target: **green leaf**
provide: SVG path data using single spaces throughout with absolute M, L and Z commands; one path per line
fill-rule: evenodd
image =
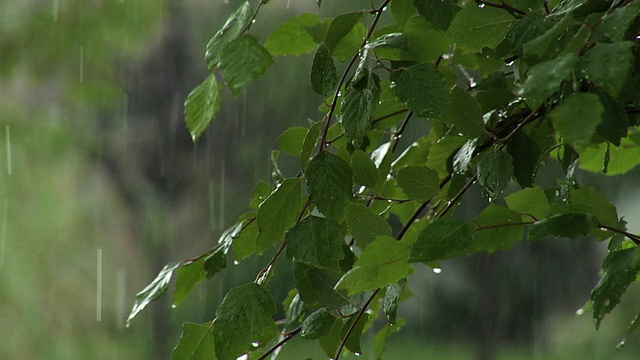
M 549 115 L 552 120 L 554 127 L 560 135 L 564 137 L 565 141 L 577 149 L 581 149 L 588 145 L 595 132 L 597 127 L 602 120 L 602 115 L 604 109 L 597 95 L 585 93 L 577 93 L 562 101 Z
M 607 175 L 611 176 L 625 174 L 640 164 L 640 146 L 627 138 L 623 138 L 619 147 L 610 147 L 609 154 L 609 163 Z M 580 168 L 596 173 L 602 173 L 603 165 L 603 160 L 608 148 L 607 144 L 603 143 L 596 148 L 592 147 L 586 148 L 580 155 Z
M 529 69 L 526 79 L 518 93 L 520 96 L 524 97 L 530 108 L 534 110 L 547 101 L 547 98 L 558 90 L 562 82 L 569 78 L 578 63 L 578 56 L 573 53 L 569 53 L 554 59 L 537 64 Z
M 336 319 L 327 308 L 322 308 L 312 313 L 306 317 L 302 324 L 301 333 L 301 337 L 305 339 L 316 339 L 329 333 Z
M 313 51 L 318 44 L 312 35 L 307 29 L 313 28 L 321 23 L 320 17 L 313 13 L 305 13 L 295 17 L 291 18 L 270 35 L 265 43 L 266 48 L 273 56 L 282 55 L 299 55 Z
M 214 321 L 215 351 L 217 358 L 221 360 L 234 360 L 244 353 L 255 348 L 251 343 L 265 344 L 279 332 L 272 317 L 276 311 L 276 307 L 270 292 L 260 285 L 252 283 L 231 289 L 227 294 L 216 311 L 216 317 Z
M 367 312 L 358 318 L 358 316 L 353 316 L 346 322 L 342 328 L 341 334 L 343 339 L 348 336 L 348 338 L 346 338 L 345 347 L 349 350 L 356 354 L 361 354 L 362 352 L 360 344 L 362 335 L 364 328 L 368 321 L 370 316 Z M 354 322 L 356 322 L 351 333 L 349 335 L 348 333 Z
M 634 67 L 635 57 L 633 53 L 634 43 L 630 41 L 612 43 L 599 43 L 586 52 L 583 58 L 585 64 L 584 71 L 586 78 L 602 89 L 614 98 L 618 97 L 625 83 L 628 79 L 631 71 Z
M 208 128 L 212 120 L 219 110 L 221 97 L 221 86 L 217 81 L 215 75 L 210 74 L 204 82 L 197 86 L 188 96 L 184 104 L 185 121 L 191 135 L 193 142 L 196 143 L 200 137 Z
M 634 1 L 628 2 L 625 6 L 616 8 L 613 12 L 609 12 L 602 18 L 602 22 L 596 28 L 596 33 L 598 38 L 603 40 L 620 41 L 630 39 L 630 35 L 629 30 L 632 25 L 637 24 L 636 20 L 640 15 L 640 2 Z
M 449 218 L 439 218 L 426 226 L 418 235 L 416 242 L 413 245 L 409 258 L 409 262 L 427 262 L 457 257 L 461 255 L 467 254 L 475 248 L 474 235 L 471 227 L 469 223 Z
M 378 236 L 386 235 L 390 236 L 392 232 L 391 228 L 385 219 L 377 214 L 368 207 L 361 204 L 350 203 L 347 208 L 345 220 L 347 225 L 359 248 L 364 249 Z
M 395 22 L 400 26 L 403 27 L 415 13 L 416 9 L 413 3 L 413 0 L 393 0 L 390 5 L 391 12 Z
M 340 226 L 336 221 L 330 219 L 313 216 L 308 216 L 288 231 L 285 239 L 287 243 L 286 257 L 318 268 L 323 268 L 340 269 L 339 262 L 344 256 L 341 246 L 344 242 Z
M 220 58 L 220 68 L 223 76 L 232 93 L 237 96 L 245 85 L 251 81 L 256 79 L 266 71 L 274 62 L 269 52 L 251 35 L 244 35 L 225 46 Z
M 210 359 L 215 352 L 215 346 L 214 337 L 211 331 L 212 327 L 211 325 L 188 323 L 184 323 L 182 329 L 182 334 L 179 343 L 174 349 L 172 355 L 172 360 L 201 360 Z
M 595 327 L 598 328 L 604 316 L 610 312 L 619 302 L 622 295 L 630 284 L 636 280 L 637 274 L 640 269 L 640 265 L 637 248 L 630 248 L 609 253 L 603 263 L 603 276 L 591 293 L 591 299 L 593 303 Z
M 379 176 L 379 172 L 373 161 L 360 149 L 356 149 L 353 153 L 351 159 L 351 166 L 353 173 L 353 177 L 355 184 L 366 186 L 370 188 L 375 188 Z
M 534 63 L 538 62 L 541 59 L 547 59 L 552 56 L 555 52 L 551 52 L 550 50 L 559 50 L 555 44 L 557 44 L 558 39 L 566 29 L 575 23 L 572 14 L 569 13 L 562 17 L 559 21 L 543 34 L 534 38 L 523 45 L 523 60 Z
M 314 56 L 310 77 L 311 84 L 314 91 L 325 98 L 329 98 L 336 89 L 338 81 L 337 73 L 334 62 L 329 49 L 326 45 L 322 44 L 317 50 Z
M 578 237 L 580 235 L 588 235 L 598 224 L 596 217 L 590 214 L 576 213 L 571 213 L 565 214 L 554 215 L 536 222 L 530 227 L 529 234 L 529 242 L 545 236 L 554 236 L 574 238 Z
M 492 204 L 485 208 L 482 212 L 473 219 L 475 226 L 475 234 L 476 250 L 491 253 L 498 250 L 505 250 L 509 249 L 518 241 L 524 238 L 524 225 L 521 224 L 522 220 L 521 215 L 505 207 Z
M 450 26 L 455 15 L 460 9 L 450 0 L 413 0 L 414 4 L 420 15 L 424 17 L 435 26 L 446 31 Z
M 525 15 L 512 27 L 507 37 L 518 55 L 521 59 L 524 55 L 523 50 L 524 44 L 536 39 L 546 33 L 551 28 L 551 24 L 547 22 L 545 16 L 534 12 L 530 12 Z
M 622 341 L 617 345 L 616 350 L 620 351 L 625 344 L 627 339 L 635 332 L 640 325 L 640 310 L 629 325 L 629 327 L 627 333 Z
M 442 119 L 446 116 L 446 112 L 448 101 L 447 91 L 448 87 L 444 77 L 433 64 L 428 64 L 424 63 L 411 66 L 405 69 L 397 79 L 395 88 L 396 94 L 403 102 L 407 103 L 409 109 L 415 112 L 421 117 L 428 118 Z
M 485 127 L 483 120 L 483 113 L 481 105 L 463 89 L 457 86 L 456 85 L 449 95 L 448 104 L 448 121 L 456 127 L 458 131 L 470 139 L 483 135 Z
M 223 247 L 217 248 L 217 250 L 205 257 L 204 267 L 206 278 L 209 278 L 226 268 L 227 262 L 226 250 L 223 249 Z M 240 229 L 240 226 L 237 227 Z
M 300 156 L 303 146 L 304 139 L 307 133 L 308 129 L 303 127 L 291 127 L 284 131 L 277 139 L 279 147 L 287 154 L 293 156 Z
M 257 249 L 259 254 L 261 254 L 272 245 L 284 237 L 285 232 L 294 225 L 300 215 L 303 206 L 302 201 L 301 180 L 300 178 L 286 180 L 263 202 L 258 210 L 257 221 L 260 231 L 257 240 Z
M 473 160 L 476 154 L 476 149 L 482 138 L 474 138 L 476 139 L 467 140 L 467 142 L 458 150 L 453 158 L 453 169 L 456 174 L 467 174 L 469 170 Z
M 627 137 L 629 125 L 624 105 L 623 105 L 616 101 L 611 97 L 603 93 L 599 96 L 604 109 L 602 116 L 602 121 L 598 126 L 596 130 L 598 134 L 608 141 L 617 146 L 621 145 L 621 139 Z
M 335 355 L 336 351 L 342 340 L 341 334 L 344 323 L 342 320 L 338 319 L 338 321 L 335 321 L 328 334 L 319 338 L 318 340 L 323 350 L 328 358 L 332 359 Z
M 350 303 L 347 295 L 334 289 L 335 285 L 343 275 L 343 271 L 325 268 L 316 268 L 294 260 L 293 272 L 294 277 L 299 294 L 304 303 L 312 307 L 325 306 L 331 309 L 335 309 Z
M 312 159 L 305 171 L 308 190 L 318 210 L 328 217 L 338 220 L 343 218 L 346 207 L 351 201 L 353 196 L 352 191 L 353 184 L 352 177 L 352 172 L 348 164 L 339 157 L 327 151 L 322 151 Z
M 536 186 L 537 187 L 527 188 L 511 194 L 504 198 L 509 208 L 514 211 L 523 214 L 529 214 L 533 216 L 537 219 L 542 219 L 547 217 L 551 212 L 551 208 L 546 196 L 544 190 Z
M 366 28 L 364 24 L 359 21 L 340 41 L 332 52 L 333 56 L 344 62 L 345 61 L 350 59 L 356 55 L 360 50 L 364 41 L 367 32 Z
M 383 354 L 387 347 L 389 339 L 392 335 L 402 329 L 405 323 L 404 319 L 400 319 L 397 324 L 387 324 L 374 336 L 373 345 L 374 355 L 373 359 L 381 359 Z
M 178 268 L 176 272 L 177 274 L 176 286 L 173 297 L 173 305 L 178 306 L 191 292 L 195 284 L 206 279 L 207 278 L 204 265 L 206 256 L 202 256 L 197 260 L 186 264 Z
M 319 140 L 318 139 L 320 131 L 320 127 L 324 122 L 317 122 L 310 126 L 304 139 L 301 154 L 301 166 L 303 169 L 306 168 L 314 148 L 315 148 Z
M 408 50 L 408 44 L 406 35 L 403 33 L 396 32 L 392 33 L 385 34 L 367 43 L 364 48 L 367 50 L 389 48 Z
M 540 165 L 542 153 L 537 143 L 524 132 L 518 132 L 509 143 L 507 147 L 507 151 L 513 159 L 514 173 L 514 177 L 522 187 L 532 187 L 534 178 L 539 165 Z
M 410 250 L 407 245 L 389 236 L 379 236 L 370 244 L 366 247 L 352 269 L 344 275 L 336 285 L 337 289 L 346 289 L 350 295 L 365 291 L 372 290 L 391 284 L 395 283 L 408 276 L 410 267 L 407 261 Z
M 571 208 L 576 208 L 583 212 L 592 214 L 597 218 L 599 222 L 610 227 L 617 228 L 619 225 L 618 215 L 615 206 L 611 203 L 606 195 L 589 186 L 581 186 L 578 188 L 570 188 L 570 194 Z
M 492 147 L 479 162 L 477 171 L 478 179 L 484 195 L 491 201 L 502 192 L 507 185 L 514 171 L 513 160 L 511 156 L 505 152 Z
M 505 10 L 488 7 L 480 8 L 473 2 L 468 2 L 464 9 L 456 15 L 447 31 L 449 37 L 460 49 L 470 52 L 479 52 L 486 47 L 492 49 L 496 48 L 504 39 L 509 31 L 510 27 L 517 21 Z
M 435 170 L 438 174 L 439 178 L 443 178 L 449 175 L 448 162 L 453 155 L 454 151 L 456 151 L 465 144 L 465 138 L 461 136 L 447 136 L 434 143 L 430 146 L 427 158 L 427 166 L 430 168 Z
M 357 82 L 346 88 L 341 106 L 342 112 L 341 124 L 344 132 L 350 140 L 351 140 L 358 146 L 370 125 L 372 116 L 379 101 L 380 89 L 380 81 L 377 75 L 365 71 L 362 79 L 357 80 Z
M 227 44 L 241 36 L 243 32 L 249 25 L 251 21 L 253 12 L 249 1 L 244 1 L 238 8 L 226 21 L 224 25 L 210 40 L 206 47 L 205 59 L 211 72 L 213 73 L 220 63 L 223 49 Z
M 257 239 L 259 231 L 257 221 L 253 221 L 249 223 L 233 241 L 232 246 L 234 256 L 236 261 L 240 261 L 247 257 L 256 253 L 257 251 Z
M 396 324 L 398 306 L 401 300 L 401 296 L 405 289 L 407 281 L 406 280 L 402 280 L 394 284 L 391 284 L 386 287 L 385 295 L 383 301 L 383 312 L 389 323 L 389 324 L 394 325 Z
M 354 12 L 337 16 L 331 23 L 328 30 L 324 41 L 329 50 L 333 51 L 341 40 L 346 36 L 359 21 L 363 14 L 362 12 Z
M 413 60 L 419 62 L 424 62 L 428 63 L 436 61 L 440 55 L 449 51 L 449 42 L 444 31 L 437 29 L 422 16 L 416 16 L 409 20 L 405 27 L 404 32 L 407 38 L 409 49 L 402 55 L 408 60 Z
M 261 180 L 255 185 L 250 197 L 250 201 L 249 206 L 253 209 L 258 209 L 261 203 L 269 196 L 273 189 L 266 181 Z
M 126 326 L 129 327 L 132 320 L 152 301 L 157 299 L 166 292 L 173 273 L 181 264 L 180 262 L 176 262 L 172 263 L 166 264 L 153 281 L 142 290 L 136 294 L 136 300 L 126 322 Z
M 397 175 L 398 184 L 407 195 L 413 200 L 424 203 L 440 192 L 439 181 L 438 174 L 433 170 L 427 167 L 413 166 L 409 166 L 400 170 Z

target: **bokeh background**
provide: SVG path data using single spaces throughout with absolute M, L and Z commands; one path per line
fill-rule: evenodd
M 166 263 L 198 255 L 212 247 L 222 231 L 247 209 L 248 197 L 255 182 L 270 179 L 269 150 L 276 148 L 276 136 L 286 128 L 322 118 L 317 108 L 321 101 L 311 90 L 307 79 L 312 55 L 277 58 L 276 65 L 235 99 L 225 90 L 220 113 L 196 147 L 183 124 L 182 105 L 187 95 L 208 73 L 203 57 L 206 43 L 241 1 L 166 0 L 148 1 L 110 0 L 5 0 L 0 3 L 0 309 L 0 359 L 170 359 L 172 347 L 178 342 L 182 321 L 210 321 L 227 289 L 251 281 L 268 260 L 253 257 L 197 286 L 193 294 L 175 310 L 171 308 L 170 296 L 150 305 L 128 329 L 123 325 L 136 295 Z M 587 239 L 553 239 L 517 246 L 511 251 L 444 262 L 440 275 L 420 265 L 409 283 L 414 295 L 400 310 L 407 323 L 386 352 L 386 359 L 637 359 L 640 336 L 632 336 L 624 350 L 616 354 L 615 348 L 638 309 L 639 292 L 632 287 L 617 310 L 595 331 L 588 309 L 583 316 L 576 316 L 597 281 L 606 245 Z M 579 172 L 580 179 L 615 198 L 619 214 L 628 221 L 630 230 L 640 232 L 639 170 L 618 177 Z M 261 40 L 289 17 L 317 9 L 315 0 L 272 0 L 260 14 L 251 32 Z M 320 12 L 324 17 L 369 6 L 369 0 L 325 0 Z M 326 358 L 316 346 L 296 339 L 282 351 L 282 359 L 300 359 L 303 349 L 314 359 Z M 460 216 L 476 214 L 486 202 L 473 190 L 459 209 Z M 540 183 L 550 185 L 563 176 L 553 160 L 539 174 Z M 283 301 L 291 281 L 286 270 L 269 284 Z M 282 156 L 284 174 L 295 175 L 294 161 Z M 365 336 L 364 359 L 370 351 L 371 336 Z

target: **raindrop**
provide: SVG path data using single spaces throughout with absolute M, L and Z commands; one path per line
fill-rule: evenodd
M 171 306 L 172 309 L 176 309 L 177 307 L 177 306 L 174 302 Z
M 83 81 L 83 65 L 84 49 L 82 45 L 80 47 L 80 82 L 82 85 Z
M 442 269 L 440 268 L 433 268 L 433 272 L 436 274 L 440 274 L 442 273 Z
M 258 347 L 260 346 L 260 343 L 258 342 L 252 342 L 252 346 L 257 348 Z
M 253 24 L 255 24 L 256 20 L 254 19 L 250 22 Z
M 387 7 L 386 6 L 382 8 L 382 12 L 383 12 L 387 11 Z
M 512 60 L 508 62 L 507 61 L 506 66 L 508 66 L 508 67 L 513 65 L 515 61 L 513 60 Z
M 12 165 L 11 144 L 10 129 L 9 125 L 5 125 L 5 139 L 7 162 L 7 173 L 10 177 L 12 174 Z
M 235 265 L 239 265 L 239 262 L 236 260 L 234 260 L 233 263 Z
M 287 0 L 286 9 L 289 9 L 290 7 L 290 0 Z
M 117 329 L 123 329 L 125 324 L 127 307 L 126 281 L 126 271 L 123 269 L 119 269 L 117 273 L 115 301 L 116 301 L 117 317 Z
M 96 320 L 101 323 L 102 317 L 102 249 L 98 247 L 97 252 L 97 271 L 96 294 Z
M 485 5 L 486 4 L 482 3 L 477 6 L 482 9 L 483 7 L 484 9 Z
M 584 314 L 584 310 L 585 309 L 581 308 L 577 310 L 575 314 L 579 316 Z
M 354 352 L 354 355 L 357 356 L 361 356 L 361 353 L 359 352 Z

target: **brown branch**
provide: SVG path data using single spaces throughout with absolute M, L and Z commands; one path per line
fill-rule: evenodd
M 599 222 L 598 225 L 599 228 L 621 234 L 628 238 L 637 245 L 640 245 L 640 236 L 637 235 L 626 231 L 624 230 L 617 229 L 606 225 Z
M 349 328 L 342 341 L 340 345 L 334 358 L 335 360 L 339 360 L 342 351 L 345 346 L 348 339 L 349 338 L 358 322 L 365 312 L 372 301 L 377 295 L 381 289 L 379 288 L 372 293 L 360 310 L 357 314 L 355 319 Z
M 519 9 L 513 7 L 507 4 L 503 1 L 499 3 L 495 3 L 489 2 L 482 0 L 475 0 L 476 4 L 480 6 L 485 6 L 497 8 L 506 10 L 510 12 L 516 13 L 520 15 L 524 15 L 527 13 L 526 12 Z
M 257 360 L 263 360 L 270 356 L 273 352 L 282 346 L 291 339 L 301 332 L 301 326 L 298 326 L 297 328 L 285 334 L 284 333 L 284 338 L 260 356 Z

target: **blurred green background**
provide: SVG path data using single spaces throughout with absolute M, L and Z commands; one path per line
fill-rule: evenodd
M 228 288 L 251 281 L 267 260 L 252 258 L 202 284 L 178 309 L 171 309 L 169 296 L 149 306 L 127 329 L 123 325 L 136 295 L 166 263 L 198 255 L 212 246 L 221 232 L 245 209 L 254 182 L 270 177 L 269 149 L 275 149 L 277 135 L 291 125 L 306 125 L 308 119 L 320 120 L 319 98 L 313 94 L 307 81 L 311 55 L 280 58 L 267 74 L 235 99 L 226 91 L 221 111 L 206 135 L 194 146 L 183 124 L 182 105 L 189 91 L 207 75 L 203 54 L 206 43 L 241 1 L 184 1 L 68 0 L 30 1 L 7 0 L 0 3 L 0 285 L 0 359 L 168 359 L 180 335 L 180 324 L 185 321 L 204 322 L 212 319 L 217 306 Z M 595 331 L 588 309 L 584 316 L 576 316 L 596 282 L 606 246 L 587 239 L 558 239 L 517 246 L 509 252 L 445 262 L 441 275 L 420 266 L 410 282 L 414 295 L 400 311 L 407 322 L 386 353 L 386 359 L 635 359 L 640 348 L 640 336 L 632 337 L 623 351 L 616 354 L 615 347 L 638 308 L 639 292 L 633 288 L 616 311 Z M 632 231 L 640 230 L 637 184 L 640 174 L 637 169 L 621 178 L 581 173 L 583 180 L 617 199 L 619 214 L 626 218 Z M 317 9 L 315 0 L 272 0 L 260 15 L 252 32 L 262 40 L 290 16 Z M 300 359 L 303 350 L 315 359 L 325 358 L 321 351 L 301 340 L 296 340 L 282 350 L 282 359 Z M 351 9 L 368 8 L 369 1 L 325 1 L 321 13 L 327 17 Z M 476 213 L 486 204 L 477 191 L 459 207 L 462 216 Z M 270 284 L 283 301 L 291 281 L 289 273 L 283 271 Z M 539 180 L 550 185 L 562 174 L 553 163 L 541 171 Z M 292 159 L 283 158 L 285 175 L 296 175 Z M 371 348 L 371 336 L 364 338 L 364 359 Z

